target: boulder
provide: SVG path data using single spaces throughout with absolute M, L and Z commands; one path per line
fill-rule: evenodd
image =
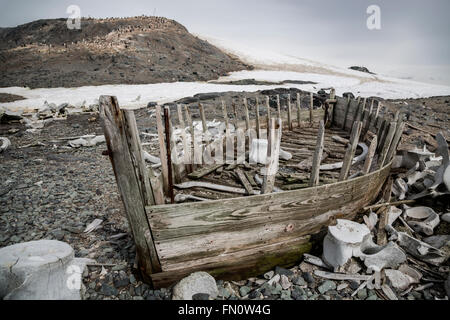
M 219 293 L 215 279 L 212 276 L 205 272 L 195 272 L 180 281 L 174 286 L 173 291 L 172 300 L 192 300 L 194 295 L 200 293 L 207 294 L 213 299 L 215 299 Z
M 74 258 L 74 251 L 71 246 L 66 243 L 54 240 L 40 240 L 35 241 L 20 243 L 5 247 L 0 249 L 0 299 L 11 300 L 80 300 L 81 278 L 86 264 L 93 262 L 93 260 L 80 258 Z

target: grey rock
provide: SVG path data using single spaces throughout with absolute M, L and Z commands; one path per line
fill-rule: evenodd
M 209 300 L 209 294 L 203 293 L 197 293 L 192 296 L 192 300 Z
M 270 280 L 274 275 L 275 274 L 274 271 L 270 271 L 266 273 L 265 272 L 264 277 L 265 279 Z
M 330 280 L 328 280 L 324 282 L 318 287 L 318 291 L 322 294 L 326 293 L 327 291 L 336 289 L 336 283 Z
M 231 296 L 231 292 L 227 289 L 223 287 L 220 287 L 218 291 L 218 296 L 224 297 L 226 299 L 230 297 Z
M 197 293 L 205 293 L 209 294 L 212 299 L 216 298 L 218 294 L 218 290 L 215 279 L 212 276 L 205 272 L 196 272 L 183 279 L 174 286 L 173 291 L 172 300 L 192 300 L 192 296 Z
M 303 286 L 307 285 L 306 281 L 304 280 L 302 276 L 298 275 L 299 276 L 294 277 L 292 281 L 295 285 Z
M 311 273 L 309 272 L 304 272 L 302 275 L 302 276 L 308 284 L 311 288 L 315 287 L 315 280 Z
M 118 294 L 118 290 L 112 286 L 111 286 L 107 284 L 102 284 L 100 291 L 101 294 L 108 296 L 116 296 Z
M 371 295 L 365 300 L 378 300 L 376 293 L 375 295 Z
M 282 290 L 281 293 L 281 297 L 279 297 L 283 300 L 292 300 L 291 295 L 291 291 L 289 290 Z
M 368 292 L 367 294 L 367 290 L 368 289 L 364 288 L 360 290 L 359 290 L 357 294 L 358 298 L 358 299 L 363 300 L 365 300 L 367 298 Z
M 242 286 L 241 288 L 240 286 L 239 292 L 241 296 L 242 297 L 246 296 L 251 290 L 251 288 L 247 286 Z
M 277 266 L 275 269 L 275 274 L 284 275 L 287 277 L 290 277 L 294 275 L 294 273 L 290 270 L 280 267 Z
M 350 287 L 352 290 L 356 290 L 360 285 L 361 284 L 357 281 L 353 280 L 349 280 L 348 282 Z

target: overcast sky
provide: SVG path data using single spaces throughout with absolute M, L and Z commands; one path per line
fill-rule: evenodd
M 257 48 L 270 48 L 270 50 L 346 67 L 352 65 L 364 65 L 376 72 L 431 82 L 450 84 L 450 20 L 447 16 L 450 12 L 450 0 L 444 0 L 255 0 L 128 0 L 124 1 L 108 0 L 50 0 L 30 1 L 18 0 L 10 1 L 0 0 L 0 26 L 5 27 L 14 26 L 42 18 L 69 17 L 65 10 L 69 5 L 74 4 L 80 6 L 82 16 L 101 17 L 117 17 L 141 15 L 141 14 L 163 16 L 174 19 L 186 26 L 190 32 L 233 41 Z M 367 16 L 366 10 L 369 5 L 378 5 L 381 10 L 381 30 L 369 30 L 366 25 Z

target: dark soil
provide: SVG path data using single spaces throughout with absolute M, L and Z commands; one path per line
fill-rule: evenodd
M 216 79 L 230 72 L 251 68 L 251 67 L 228 55 L 212 45 L 190 34 L 187 29 L 175 21 L 157 17 L 136 17 L 120 19 L 82 19 L 81 30 L 69 30 L 66 25 L 66 19 L 55 19 L 39 20 L 13 28 L 0 28 L 0 87 L 25 86 L 34 88 L 72 87 L 109 84 L 139 84 L 182 81 L 203 81 Z

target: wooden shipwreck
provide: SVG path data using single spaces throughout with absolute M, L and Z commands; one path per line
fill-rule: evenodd
M 307 97 L 309 106 L 301 109 L 300 96 L 289 98 L 282 108 L 278 96 L 276 108 L 269 106 L 269 96 L 261 106 L 256 98 L 255 119 L 250 119 L 246 98 L 238 107 L 234 103 L 231 118 L 222 101 L 223 119 L 226 125 L 224 146 L 232 139 L 228 124 L 233 123 L 235 128 L 254 129 L 256 136 L 246 135 L 243 159 L 226 159 L 227 163 L 197 164 L 192 159 L 199 156 L 194 150 L 205 150 L 208 146 L 195 141 L 191 110 L 186 106 L 178 106 L 178 121 L 177 128 L 181 128 L 181 149 L 190 162 L 180 164 L 169 108 L 165 108 L 163 119 L 160 106 L 156 106 L 156 118 L 159 136 L 161 175 L 145 164 L 141 144 L 133 111 L 120 109 L 116 97 L 100 96 L 100 112 L 110 158 L 127 216 L 135 240 L 139 266 L 145 278 L 156 287 L 168 286 L 194 271 L 206 271 L 219 279 L 237 280 L 264 273 L 276 266 L 293 266 L 311 246 L 310 237 L 339 218 L 353 219 L 360 209 L 374 201 L 387 178 L 404 126 L 403 117 L 389 115 L 381 110 L 382 106 L 374 101 L 336 97 L 332 89 L 330 98 L 324 101 L 324 109 L 313 109 L 313 94 Z M 264 131 L 269 142 L 268 161 L 265 165 L 248 165 L 248 147 L 253 140 L 264 136 Z M 366 158 L 358 164 L 353 164 L 358 143 L 366 143 Z M 208 130 L 204 108 L 200 103 L 197 109 L 204 133 Z M 266 169 L 268 174 L 261 176 L 261 185 L 255 182 L 252 175 L 259 169 Z M 280 149 L 290 152 L 293 157 L 286 161 L 277 161 Z M 217 180 L 219 172 L 227 172 L 226 177 L 235 178 L 233 182 Z M 174 198 L 201 200 L 174 204 Z M 187 183 L 198 187 L 181 189 Z M 189 140 L 184 123 L 193 137 Z M 216 189 L 217 185 L 222 185 L 226 192 Z M 325 165 L 327 170 L 321 170 L 321 165 Z

